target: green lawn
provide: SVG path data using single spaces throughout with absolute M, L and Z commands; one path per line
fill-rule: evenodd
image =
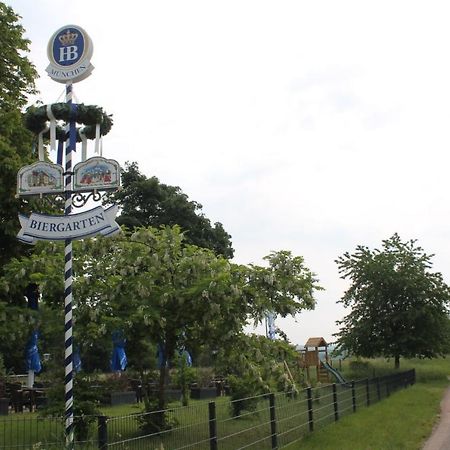
M 441 359 L 425 360 L 413 359 L 402 361 L 401 370 L 416 368 L 418 382 L 413 387 L 399 391 L 378 403 L 367 408 L 361 409 L 355 414 L 349 415 L 337 422 L 309 435 L 303 439 L 286 447 L 290 450 L 311 450 L 315 449 L 326 450 L 397 450 L 402 449 L 409 450 L 420 449 L 427 438 L 431 433 L 433 426 L 438 419 L 440 404 L 444 391 L 449 386 L 448 377 L 450 373 L 450 359 Z M 359 372 L 359 378 L 366 376 L 379 376 L 392 371 L 393 362 L 380 359 L 367 361 L 368 365 L 366 372 Z M 350 370 L 348 361 L 342 364 L 342 371 L 347 377 L 353 375 Z

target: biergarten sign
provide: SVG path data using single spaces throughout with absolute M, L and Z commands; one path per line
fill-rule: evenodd
M 114 220 L 119 206 L 115 205 L 105 210 L 101 205 L 89 211 L 76 214 L 60 216 L 32 213 L 29 217 L 24 215 L 19 215 L 19 219 L 22 227 L 17 236 L 19 240 L 25 243 L 33 244 L 38 240 L 50 240 L 50 241 L 71 239 L 78 240 L 100 234 L 104 236 L 111 236 L 118 233 L 120 229 L 119 225 Z

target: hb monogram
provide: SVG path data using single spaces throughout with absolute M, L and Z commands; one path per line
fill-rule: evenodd
M 78 46 L 73 45 L 78 37 L 78 33 L 69 31 L 71 29 L 67 29 L 66 33 L 60 35 L 58 39 L 62 45 L 59 49 L 59 62 L 71 61 L 78 58 Z

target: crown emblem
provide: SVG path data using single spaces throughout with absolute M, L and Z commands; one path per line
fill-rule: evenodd
M 78 33 L 74 32 L 71 32 L 70 29 L 67 29 L 66 33 L 59 36 L 58 38 L 60 42 L 63 46 L 73 45 L 75 42 L 78 36 Z

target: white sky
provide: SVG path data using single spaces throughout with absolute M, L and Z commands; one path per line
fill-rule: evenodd
M 345 288 L 333 260 L 346 251 L 353 251 L 358 243 L 374 247 L 397 231 L 404 241 L 415 237 L 428 253 L 436 253 L 435 266 L 450 283 L 449 215 L 450 207 L 447 201 L 450 107 L 449 20 L 450 4 L 445 1 L 280 1 L 255 0 L 105 1 L 7 0 L 22 17 L 27 37 L 32 41 L 30 57 L 41 76 L 38 86 L 43 103 L 55 103 L 65 87 L 51 80 L 44 71 L 48 64 L 46 49 L 51 35 L 62 26 L 73 24 L 83 27 L 94 41 L 93 74 L 73 87 L 80 102 L 101 106 L 114 117 L 114 127 L 104 140 L 104 156 L 120 161 L 137 161 L 142 172 L 167 184 L 178 185 L 193 200 L 200 202 L 211 221 L 220 221 L 233 238 L 236 262 L 261 264 L 261 258 L 272 250 L 286 249 L 304 257 L 308 266 L 317 274 L 325 291 L 319 294 L 316 311 L 300 314 L 296 320 L 276 320 L 295 344 L 304 344 L 309 336 L 323 336 L 329 341 L 337 330 L 335 323 L 346 311 L 336 303 Z

